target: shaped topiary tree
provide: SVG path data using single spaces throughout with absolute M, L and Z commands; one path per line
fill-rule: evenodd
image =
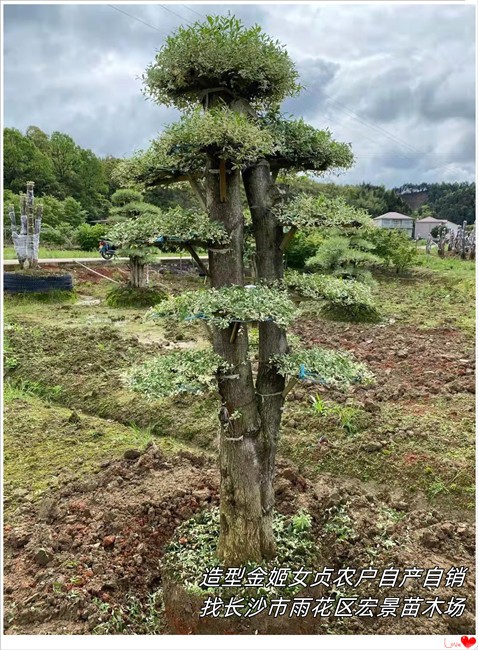
M 109 241 L 119 249 L 120 254 L 129 257 L 129 285 L 134 289 L 143 289 L 146 285 L 146 276 L 145 269 L 151 257 L 152 253 L 156 252 L 149 243 L 154 234 L 155 226 L 161 215 L 161 210 L 155 206 L 143 201 L 141 193 L 130 189 L 116 190 L 112 197 L 113 206 L 110 211 L 110 219 L 115 225 L 110 228 L 106 236 Z
M 297 227 L 305 225 L 284 210 L 284 190 L 275 183 L 280 170 L 320 172 L 349 167 L 353 160 L 349 145 L 332 141 L 329 131 L 319 131 L 299 120 L 284 120 L 278 113 L 279 102 L 298 91 L 296 68 L 281 45 L 264 34 L 259 26 L 246 28 L 234 17 L 214 17 L 171 35 L 144 76 L 145 90 L 156 101 L 188 111 L 179 122 L 166 128 L 146 153 L 141 153 L 119 168 L 118 176 L 125 183 L 136 182 L 147 186 L 189 179 L 212 224 L 221 226 L 228 238 L 208 246 L 208 270 L 211 289 L 168 300 L 155 309 L 156 315 L 203 319 L 209 326 L 214 353 L 223 361 L 216 369 L 217 386 L 222 402 L 220 413 L 220 534 L 217 552 L 225 564 L 234 565 L 270 558 L 276 553 L 272 524 L 274 500 L 273 479 L 277 444 L 285 396 L 295 381 L 316 376 L 333 377 L 337 384 L 345 364 L 340 361 L 332 368 L 334 355 L 308 351 L 291 357 L 285 330 L 296 314 L 284 288 L 284 252 Z M 255 240 L 258 287 L 244 286 L 244 219 L 240 195 L 241 181 L 245 187 Z M 334 201 L 318 202 L 308 211 L 307 225 L 332 223 L 339 218 L 341 225 L 356 227 L 364 216 Z M 256 375 L 249 356 L 248 323 L 259 325 L 259 361 Z M 342 382 L 364 379 L 365 375 L 350 371 Z M 163 376 L 169 364 L 163 360 L 157 376 Z

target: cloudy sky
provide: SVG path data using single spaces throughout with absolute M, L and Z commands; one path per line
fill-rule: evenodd
M 194 2 L 189 4 L 43 5 L 4 5 L 4 124 L 23 130 L 32 123 L 48 133 L 57 130 L 70 134 L 82 147 L 90 148 L 98 155 L 128 156 L 137 148 L 145 148 L 164 125 L 176 119 L 179 113 L 156 105 L 142 97 L 140 76 L 170 32 L 180 25 L 202 19 L 205 14 L 234 12 L 248 25 L 259 23 L 265 31 L 285 44 L 299 71 L 305 89 L 299 97 L 285 101 L 284 109 L 320 128 L 329 127 L 337 139 L 352 143 L 357 161 L 354 169 L 338 177 L 338 182 L 369 182 L 393 187 L 407 182 L 472 181 L 475 175 L 475 8 L 471 5 L 390 5 L 379 3 L 346 6 L 338 3 L 229 5 Z

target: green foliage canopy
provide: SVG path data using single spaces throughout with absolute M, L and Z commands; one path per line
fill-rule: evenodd
M 159 398 L 187 393 L 201 394 L 213 390 L 216 384 L 216 374 L 218 369 L 226 367 L 224 360 L 210 349 L 202 350 L 182 350 L 152 358 L 144 363 L 133 367 L 124 377 L 126 384 L 135 391 L 143 393 L 152 398 Z
M 252 287 L 230 286 L 217 289 L 213 288 L 206 291 L 192 291 L 186 292 L 176 297 L 172 297 L 158 305 L 150 313 L 150 317 L 154 318 L 165 317 L 173 317 L 179 320 L 191 320 L 196 318 L 208 321 L 220 328 L 225 329 L 234 322 L 255 322 L 274 321 L 278 326 L 286 327 L 291 323 L 297 313 L 285 290 L 261 285 Z
M 314 348 L 295 351 L 285 355 L 275 355 L 272 360 L 282 375 L 292 377 L 298 377 L 302 379 L 313 379 L 325 385 L 343 388 L 355 383 L 362 383 L 367 384 L 373 382 L 374 376 L 365 364 L 356 361 L 352 355 L 348 352 L 322 348 Z
M 152 248 L 153 243 L 160 233 L 160 227 L 162 213 L 160 209 L 155 206 L 144 203 L 138 203 L 134 205 L 142 206 L 142 214 L 136 218 L 120 222 L 111 227 L 107 232 L 106 237 L 111 242 L 119 249 L 121 254 L 128 255 L 133 257 L 147 259 L 154 251 Z
M 4 128 L 4 188 L 16 193 L 24 190 L 26 181 L 33 180 L 35 184 L 35 195 L 39 198 L 49 195 L 60 201 L 71 197 L 80 203 L 88 218 L 98 218 L 106 215 L 110 189 L 107 181 L 112 168 L 115 163 L 110 160 L 105 164 L 92 151 L 79 147 L 69 135 L 59 132 L 54 132 L 49 136 L 36 126 L 29 126 L 24 134 L 16 129 Z
M 148 67 L 143 77 L 145 92 L 159 103 L 187 110 L 202 100 L 202 93 L 208 89 L 224 88 L 227 96 L 237 96 L 247 100 L 259 108 L 281 102 L 286 96 L 294 94 L 298 90 L 296 69 L 283 46 L 266 35 L 258 25 L 248 28 L 238 19 L 232 16 L 209 16 L 206 21 L 185 28 L 179 27 L 175 34 L 168 37 L 165 44 L 159 51 L 154 62 Z
M 81 249 L 85 251 L 91 251 L 97 249 L 99 240 L 103 239 L 105 237 L 106 229 L 106 224 L 97 224 L 93 225 L 87 224 L 82 224 L 77 231 L 77 236 Z
M 354 321 L 379 321 L 380 317 L 370 286 L 358 281 L 339 278 L 327 275 L 311 274 L 302 274 L 296 271 L 286 273 L 285 282 L 288 287 L 300 295 L 313 300 L 324 302 L 322 313 L 337 320 Z
M 302 228 L 326 227 L 331 228 L 355 228 L 363 226 L 372 226 L 373 224 L 368 214 L 363 210 L 355 208 L 347 203 L 342 197 L 332 198 L 322 195 L 317 196 L 301 193 L 279 207 L 278 214 L 279 220 L 284 226 Z
M 317 250 L 314 256 L 308 259 L 305 264 L 306 268 L 312 271 L 319 271 L 345 278 L 368 279 L 370 273 L 366 270 L 371 267 L 380 265 L 382 261 L 377 255 L 373 253 L 374 247 L 367 239 L 347 237 L 332 232 L 332 235 L 324 240 Z
M 399 273 L 412 266 L 418 255 L 415 243 L 409 238 L 407 234 L 396 229 L 374 228 L 369 232 L 367 236 L 374 246 L 374 254 L 380 257 L 385 266 L 394 266 Z
M 269 158 L 272 168 L 287 169 L 291 171 L 308 171 L 318 174 L 326 170 L 335 169 L 347 169 L 352 166 L 354 159 L 350 144 L 333 141 L 331 133 L 328 129 L 320 130 L 308 124 L 302 119 L 284 119 L 278 113 L 270 112 L 263 117 L 261 121 L 263 125 L 271 134 L 274 142 L 274 153 Z
M 108 238 L 119 247 L 133 250 L 154 245 L 173 249 L 186 243 L 205 244 L 213 243 L 220 244 L 227 244 L 230 238 L 221 223 L 210 220 L 206 213 L 200 211 L 184 210 L 179 207 L 164 211 L 150 204 L 144 203 L 134 203 L 135 206 L 141 206 L 142 214 L 136 218 L 115 224 L 108 232 Z
M 176 155 L 179 169 L 189 172 L 198 171 L 198 154 L 209 152 L 216 154 L 221 158 L 232 162 L 233 168 L 240 168 L 256 162 L 273 151 L 273 140 L 271 134 L 266 130 L 262 129 L 245 114 L 233 111 L 224 105 L 204 112 L 198 109 L 183 117 L 178 122 L 166 127 L 162 136 L 169 146 L 168 155 Z
M 174 246 L 176 242 L 180 244 L 185 243 L 206 244 L 226 244 L 230 241 L 230 237 L 221 223 L 211 220 L 208 215 L 204 212 L 196 210 L 184 210 L 178 207 L 162 212 L 160 227 L 161 229 L 159 234 L 163 237 L 165 247 L 170 246 Z
M 346 307 L 359 306 L 365 306 L 371 308 L 375 308 L 375 304 L 371 290 L 369 286 L 355 280 L 349 280 L 338 278 L 332 276 L 309 273 L 300 273 L 296 271 L 289 271 L 285 277 L 285 281 L 288 287 L 303 296 L 315 300 L 325 300 L 331 303 Z

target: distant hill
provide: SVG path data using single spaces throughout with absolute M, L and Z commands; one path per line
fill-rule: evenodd
M 476 217 L 476 183 L 463 183 L 436 183 L 406 184 L 398 188 L 394 188 L 395 193 L 417 214 L 412 216 L 424 216 L 428 214 L 440 219 L 445 219 L 458 224 L 466 220 L 468 224 L 474 224 Z

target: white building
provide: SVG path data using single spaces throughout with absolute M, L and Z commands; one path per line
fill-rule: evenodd
M 415 222 L 415 233 L 414 235 L 416 239 L 426 239 L 433 229 L 438 226 L 444 226 L 448 229 L 454 232 L 458 229 L 458 225 L 446 220 L 442 220 L 431 217 L 426 217 L 422 219 Z
M 376 226 L 382 228 L 390 228 L 402 230 L 407 233 L 410 238 L 413 234 L 413 220 L 411 217 L 395 212 L 388 212 L 373 219 Z

